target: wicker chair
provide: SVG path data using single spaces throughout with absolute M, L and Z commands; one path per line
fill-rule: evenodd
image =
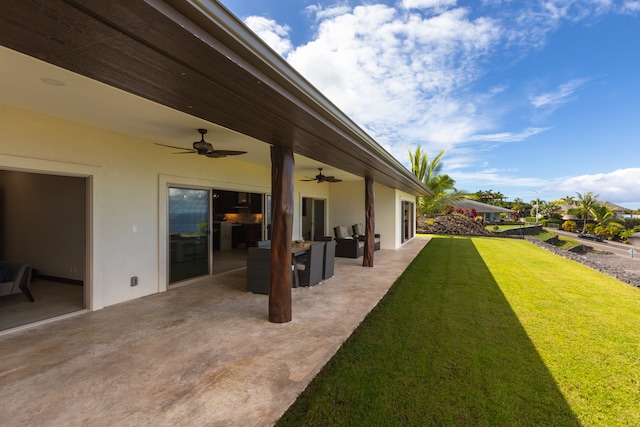
M 311 242 L 307 253 L 302 256 L 296 257 L 297 268 L 300 284 L 302 286 L 312 286 L 319 283 L 323 280 L 325 242 L 320 241 L 318 242 Z
M 358 258 L 364 254 L 364 242 L 354 238 L 348 233 L 346 226 L 334 227 L 334 231 L 336 240 L 336 247 L 335 256 L 339 257 Z
M 331 277 L 334 275 L 335 253 L 337 244 L 335 240 L 331 239 L 325 243 L 324 255 L 323 260 L 323 274 L 322 276 L 323 280 Z
M 271 268 L 270 264 L 271 260 L 271 249 L 263 247 L 248 247 L 247 270 L 247 291 L 250 292 L 268 295 L 270 287 L 270 272 Z M 292 287 L 297 287 L 298 280 L 292 265 L 292 277 L 291 279 Z
M 353 236 L 359 240 L 364 241 L 365 239 L 365 229 L 364 224 L 360 223 L 359 223 L 352 225 L 353 234 Z M 380 248 L 380 234 L 374 234 L 374 250 L 379 250 Z

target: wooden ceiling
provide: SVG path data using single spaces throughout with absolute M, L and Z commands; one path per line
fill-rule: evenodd
M 0 44 L 9 48 L 174 109 L 247 135 L 269 144 L 291 146 L 296 153 L 385 185 L 418 195 L 428 194 L 428 190 L 405 168 L 252 33 L 220 4 L 214 1 L 156 0 L 3 0 L 0 4 Z

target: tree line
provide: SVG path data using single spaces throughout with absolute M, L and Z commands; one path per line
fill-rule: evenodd
M 561 199 L 548 202 L 537 198 L 528 203 L 519 198 L 509 201 L 505 195 L 498 191 L 488 190 L 481 190 L 471 193 L 456 188 L 454 179 L 446 174 L 442 174 L 444 150 L 430 160 L 428 156 L 419 145 L 414 152 L 408 151 L 412 173 L 431 191 L 432 195 L 417 198 L 417 213 L 424 216 L 435 216 L 453 212 L 453 205 L 458 201 L 465 198 L 510 209 L 518 213 L 519 218 L 534 217 L 536 222 L 541 221 L 545 224 L 550 221 L 556 223 L 564 229 L 570 231 L 576 231 L 579 225 L 573 220 L 562 221 L 563 214 L 580 217 L 582 233 L 593 233 L 607 239 L 617 239 L 625 241 L 632 235 L 640 230 L 640 218 L 635 219 L 633 215 L 640 215 L 640 209 L 630 212 L 631 216 L 630 220 L 621 219 L 614 210 L 604 202 L 598 200 L 599 195 L 589 192 L 582 194 L 577 192 L 575 197 L 567 196 Z

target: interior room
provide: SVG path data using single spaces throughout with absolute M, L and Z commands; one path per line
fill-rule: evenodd
M 21 291 L 0 297 L 0 330 L 10 329 L 85 309 L 85 260 L 87 188 L 87 178 L 4 170 L 0 170 L 0 260 L 30 265 L 30 292 L 33 297 L 33 302 Z

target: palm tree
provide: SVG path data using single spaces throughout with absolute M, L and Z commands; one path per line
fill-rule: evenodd
M 501 206 L 503 205 L 503 201 L 505 198 L 504 194 L 499 191 L 493 193 L 493 201 L 497 201 L 495 204 L 499 206 Z
M 415 154 L 408 149 L 412 172 L 428 187 L 431 179 L 439 175 L 443 165 L 440 161 L 445 154 L 445 150 L 441 151 L 430 163 L 427 154 L 422 152 L 422 147 L 418 146 L 416 149 Z
M 560 202 L 565 205 L 573 205 L 575 202 L 575 198 L 572 196 L 571 196 L 568 195 L 563 198 L 559 199 Z
M 616 212 L 605 205 L 601 204 L 591 209 L 591 213 L 596 223 L 596 230 L 600 230 L 600 234 L 609 239 L 618 234 L 625 229 L 623 225 L 624 221 L 623 219 L 616 217 Z
M 418 146 L 416 149 L 415 154 L 408 149 L 409 159 L 410 157 L 411 169 L 412 173 L 421 181 L 426 184 L 425 178 L 427 170 L 428 156 L 422 153 L 422 147 Z
M 511 209 L 515 211 L 520 215 L 524 207 L 524 203 L 522 199 L 520 198 L 515 198 L 511 206 Z
M 441 212 L 445 205 L 455 201 L 467 195 L 467 193 L 456 190 L 454 186 L 456 181 L 448 175 L 439 175 L 443 165 L 440 161 L 445 153 L 443 149 L 433 160 L 429 161 L 427 154 L 422 151 L 422 147 L 418 146 L 414 154 L 408 149 L 412 172 L 432 191 L 433 196 L 418 198 L 417 205 L 419 213 L 436 213 Z
M 600 205 L 600 202 L 598 202 L 597 198 L 600 194 L 593 195 L 593 192 L 588 192 L 583 195 L 579 193 L 576 193 L 578 197 L 575 203 L 577 207 L 568 210 L 567 213 L 571 215 L 575 215 L 582 216 L 583 220 L 583 228 L 582 230 L 583 234 L 586 230 L 587 219 L 593 215 L 592 209 Z

